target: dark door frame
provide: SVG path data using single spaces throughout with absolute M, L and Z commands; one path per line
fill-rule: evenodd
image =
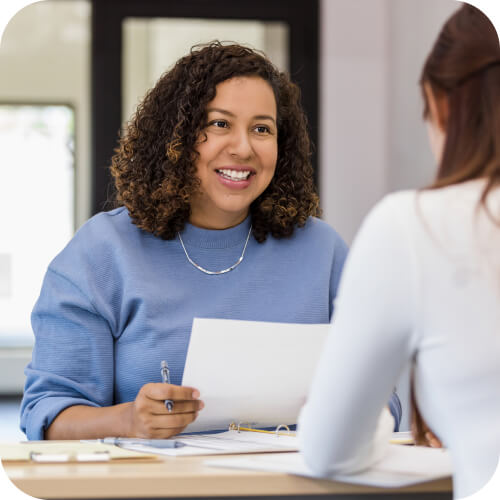
M 92 0 L 92 117 L 91 121 L 92 201 L 91 209 L 93 214 L 107 208 L 106 202 L 111 195 L 109 170 L 110 160 L 117 143 L 118 134 L 123 120 L 121 83 L 122 65 L 122 21 L 128 17 L 171 17 L 281 21 L 287 23 L 289 28 L 289 55 L 291 79 L 301 86 L 303 104 L 308 118 L 310 135 L 316 151 L 312 158 L 316 184 L 318 183 L 317 162 L 318 138 L 318 94 L 319 90 L 318 67 L 319 45 L 319 0 L 254 0 L 250 1 L 236 0 Z

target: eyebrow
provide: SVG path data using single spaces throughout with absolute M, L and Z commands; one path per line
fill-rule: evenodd
M 207 114 L 211 112 L 218 112 L 220 113 L 234 118 L 236 115 L 233 113 L 227 110 L 225 110 L 221 108 L 208 108 L 207 110 Z M 269 120 L 273 122 L 275 125 L 276 121 L 272 116 L 268 115 L 257 115 L 253 117 L 254 119 L 263 120 Z

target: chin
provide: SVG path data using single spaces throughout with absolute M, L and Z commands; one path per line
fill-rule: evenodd
M 228 218 L 235 219 L 241 217 L 242 221 L 248 215 L 250 208 L 249 204 L 239 205 L 238 206 L 232 205 L 224 205 L 222 204 L 217 207 L 221 213 L 225 214 Z
M 249 199 L 248 202 L 241 202 L 239 199 L 237 203 L 231 202 L 223 202 L 216 204 L 218 209 L 223 212 L 230 214 L 236 215 L 249 210 L 251 202 L 254 201 Z

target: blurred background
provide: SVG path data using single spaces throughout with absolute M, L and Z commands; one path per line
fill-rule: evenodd
M 89 216 L 104 208 L 108 190 L 106 170 L 121 122 L 129 118 L 142 97 L 160 75 L 193 45 L 215 39 L 236 41 L 263 50 L 276 64 L 301 85 L 316 150 L 314 161 L 325 219 L 350 244 L 365 214 L 380 198 L 390 191 L 424 186 L 431 181 L 435 169 L 422 119 L 422 101 L 418 84 L 421 67 L 444 20 L 461 5 L 455 0 L 329 0 L 277 2 L 253 2 L 249 8 L 246 2 L 222 2 L 142 0 L 45 0 L 22 9 L 6 27 L 0 51 L 0 263 L 0 441 L 24 438 L 18 428 L 18 407 L 24 381 L 23 370 L 30 358 L 33 339 L 29 318 L 48 264 Z M 403 374 L 398 390 L 407 409 L 407 374 Z M 401 429 L 408 429 L 407 410 Z M 180 9 L 163 9 L 166 4 Z

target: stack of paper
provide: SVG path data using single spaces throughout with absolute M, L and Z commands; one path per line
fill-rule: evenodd
M 142 445 L 127 445 L 127 449 L 170 456 L 185 456 L 231 454 L 252 453 L 283 452 L 292 452 L 298 450 L 298 443 L 296 437 L 282 434 L 278 435 L 274 433 L 262 433 L 232 430 L 220 433 L 204 434 L 180 435 L 174 439 L 181 442 L 187 446 L 176 448 L 154 448 Z
M 389 445 L 389 450 L 384 459 L 371 468 L 361 472 L 349 475 L 338 475 L 328 478 L 336 481 L 389 488 L 397 488 L 450 476 L 452 472 L 450 457 L 446 450 L 414 446 Z M 307 466 L 299 453 L 288 453 L 286 454 L 275 454 L 264 456 L 248 456 L 214 460 L 205 462 L 208 466 L 280 472 L 310 477 L 316 477 Z

